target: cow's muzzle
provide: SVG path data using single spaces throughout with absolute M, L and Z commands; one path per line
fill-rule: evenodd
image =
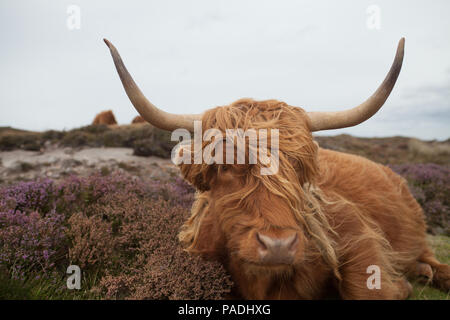
M 298 238 L 298 234 L 295 232 L 283 237 L 275 237 L 264 234 L 260 232 L 256 232 L 256 240 L 258 243 L 258 251 L 260 259 L 262 264 L 274 265 L 285 264 L 293 264 L 295 256 L 298 249 L 299 240 Z

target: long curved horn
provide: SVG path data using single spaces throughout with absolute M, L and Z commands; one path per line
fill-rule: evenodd
M 126 68 L 116 48 L 106 38 L 104 41 L 110 50 L 116 69 L 119 75 L 125 90 L 130 100 L 138 112 L 146 121 L 159 128 L 165 130 L 172 131 L 178 128 L 184 128 L 192 132 L 194 129 L 194 120 L 201 120 L 201 114 L 190 114 L 180 115 L 168 113 L 159 109 L 148 100 L 141 91 Z
M 372 117 L 384 104 L 395 84 L 401 69 L 403 60 L 405 39 L 401 38 L 399 42 L 395 58 L 389 72 L 383 82 L 371 97 L 358 106 L 348 110 L 333 112 L 307 112 L 310 120 L 310 127 L 311 131 L 316 131 L 332 129 L 336 129 L 354 126 Z

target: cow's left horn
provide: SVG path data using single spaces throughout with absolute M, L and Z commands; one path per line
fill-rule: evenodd
M 197 114 L 190 114 L 180 115 L 168 113 L 158 108 L 149 101 L 146 98 L 132 78 L 125 66 L 116 48 L 106 39 L 103 40 L 109 48 L 115 65 L 125 90 L 131 102 L 142 117 L 151 124 L 161 129 L 171 131 L 181 127 L 193 132 L 194 128 L 194 120 L 201 120 L 201 115 Z
M 389 72 L 383 82 L 373 95 L 360 105 L 351 109 L 337 112 L 307 112 L 310 120 L 310 127 L 311 131 L 316 131 L 332 129 L 336 129 L 354 126 L 372 117 L 384 104 L 395 84 L 401 69 L 403 60 L 405 39 L 401 38 L 399 42 L 395 58 Z

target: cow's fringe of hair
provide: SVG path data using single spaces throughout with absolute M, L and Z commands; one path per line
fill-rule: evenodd
M 220 199 L 227 211 L 221 214 L 230 216 L 241 213 L 238 209 L 247 198 L 251 198 L 255 190 L 262 185 L 271 193 L 285 200 L 294 214 L 300 226 L 305 228 L 309 237 L 320 251 L 325 262 L 331 267 L 336 277 L 340 278 L 338 267 L 338 259 L 333 238 L 334 233 L 322 208 L 327 199 L 315 185 L 315 179 L 318 171 L 317 154 L 318 146 L 313 142 L 311 133 L 308 129 L 307 116 L 302 109 L 290 107 L 284 103 L 273 100 L 261 102 L 256 102 L 249 99 L 241 99 L 229 106 L 212 109 L 206 112 L 203 117 L 203 129 L 214 128 L 222 130 L 233 128 L 253 129 L 266 128 L 276 128 L 280 130 L 279 141 L 279 173 L 274 175 L 261 175 L 259 166 L 253 167 L 245 187 L 238 192 L 226 195 Z M 193 252 L 197 244 L 200 226 L 207 211 L 207 193 L 200 193 L 192 210 L 192 215 L 183 227 L 178 238 L 187 246 L 186 250 Z M 180 169 L 185 178 L 200 190 L 207 190 L 208 179 L 213 167 L 205 164 L 191 165 L 181 164 Z M 203 148 L 209 143 L 204 141 Z

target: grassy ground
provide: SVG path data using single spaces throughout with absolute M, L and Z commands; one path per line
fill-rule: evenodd
M 67 290 L 66 283 L 67 278 L 62 270 L 60 280 L 56 282 L 52 280 L 32 278 L 33 276 L 28 279 L 23 280 L 15 279 L 11 279 L 6 272 L 0 272 L 0 300 L 64 300 L 99 299 L 97 295 L 91 292 L 89 288 L 95 284 L 96 280 L 95 274 L 93 275 L 86 275 L 87 279 L 84 279 L 82 287 L 80 290 Z
M 446 293 L 426 285 L 415 282 L 413 284 L 413 296 L 409 299 L 416 300 L 450 300 L 450 292 Z M 429 236 L 429 241 L 433 248 L 436 255 L 439 261 L 443 263 L 450 264 L 450 237 L 442 236 Z

